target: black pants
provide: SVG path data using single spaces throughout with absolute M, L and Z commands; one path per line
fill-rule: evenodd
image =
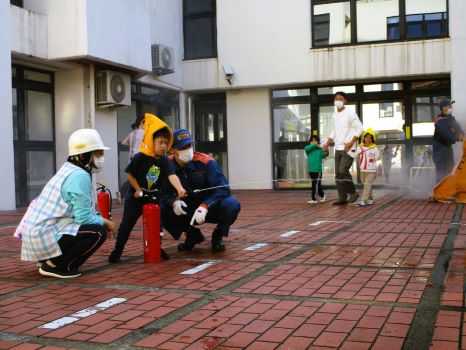
M 143 201 L 138 200 L 134 198 L 127 198 L 124 202 L 124 210 L 122 220 L 120 224 L 116 240 L 114 251 L 115 251 L 121 254 L 122 253 L 129 238 L 130 234 L 143 212 Z M 160 229 L 162 232 L 162 222 Z
M 345 151 L 341 151 L 337 150 L 335 153 L 335 178 L 339 199 L 341 201 L 347 201 L 347 195 L 352 194 L 356 192 L 352 177 L 350 171 L 354 159 L 348 155 Z
M 436 180 L 438 184 L 441 180 L 452 172 L 455 166 L 454 159 L 454 153 L 452 147 L 446 148 L 440 152 L 436 152 L 433 156 L 433 160 L 435 165 L 436 173 Z
M 229 235 L 230 227 L 236 220 L 240 212 L 241 208 L 239 201 L 234 196 L 229 196 L 210 207 L 205 221 L 208 223 L 218 224 L 214 231 L 221 237 L 226 237 Z M 168 206 L 162 208 L 162 216 L 165 229 L 176 239 L 179 239 L 183 232 L 187 233 L 191 227 L 190 222 L 195 211 L 200 203 L 197 203 L 186 201 L 188 208 L 184 208 L 188 215 L 176 216 L 174 213 L 172 208 Z
M 66 235 L 62 236 L 58 243 L 62 252 L 61 256 L 51 259 L 52 263 L 58 268 L 63 271 L 71 271 L 76 270 L 87 261 L 87 259 L 93 255 L 101 246 L 105 241 L 107 237 L 107 232 L 105 226 L 95 225 L 82 225 L 79 230 L 76 236 Z
M 316 194 L 318 194 L 320 198 L 324 198 L 324 192 L 322 186 L 322 173 L 314 172 L 310 172 L 309 175 L 312 181 L 311 194 L 311 199 L 315 201 L 316 199 Z

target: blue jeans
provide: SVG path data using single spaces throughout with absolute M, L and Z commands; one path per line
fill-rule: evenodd
M 206 218 L 206 222 L 209 223 L 217 224 L 215 231 L 220 235 L 227 237 L 231 226 L 236 220 L 241 209 L 239 201 L 233 196 L 228 197 L 219 201 L 210 207 L 209 208 Z M 188 215 L 176 216 L 171 207 L 167 206 L 162 206 L 162 220 L 164 228 L 172 235 L 174 239 L 178 240 L 183 232 L 187 232 L 191 226 L 190 222 L 199 204 L 195 203 L 186 202 L 189 208 L 184 208 Z

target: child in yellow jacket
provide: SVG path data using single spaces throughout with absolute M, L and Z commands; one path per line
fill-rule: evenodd
M 373 196 L 373 192 L 372 188 L 377 176 L 377 162 L 380 157 L 380 153 L 375 143 L 376 141 L 376 135 L 375 131 L 371 129 L 367 129 L 363 134 L 362 138 L 362 142 L 358 148 L 357 152 L 359 156 L 359 163 L 361 175 L 361 179 L 364 185 L 362 198 L 359 206 L 363 207 L 374 203 Z
M 128 181 L 131 186 L 130 190 L 125 195 L 124 209 L 122 221 L 120 225 L 114 250 L 109 257 L 109 263 L 119 263 L 127 241 L 131 232 L 142 213 L 143 204 L 142 200 L 143 194 L 143 190 L 161 190 L 167 187 L 167 180 L 176 189 L 178 196 L 182 197 L 185 195 L 185 191 L 178 178 L 173 167 L 166 154 L 173 142 L 173 135 L 168 125 L 154 115 L 146 113 L 144 119 L 144 136 L 140 148 L 140 152 L 133 157 L 126 169 L 128 176 Z M 169 259 L 168 255 L 162 249 L 161 253 L 163 259 Z

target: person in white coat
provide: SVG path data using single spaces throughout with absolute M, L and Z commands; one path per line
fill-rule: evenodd
M 343 205 L 356 202 L 359 196 L 356 191 L 350 171 L 356 154 L 356 148 L 358 140 L 363 131 L 363 127 L 359 118 L 355 112 L 345 106 L 348 101 L 347 95 L 343 92 L 336 92 L 334 102 L 336 109 L 333 117 L 334 121 L 334 128 L 323 147 L 324 151 L 328 151 L 329 146 L 335 145 L 335 179 L 338 192 L 338 200 L 332 204 L 336 205 Z

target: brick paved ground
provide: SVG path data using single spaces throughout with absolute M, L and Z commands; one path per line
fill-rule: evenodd
M 106 260 L 114 242 L 108 241 L 83 268 L 84 275 L 78 279 L 64 282 L 40 277 L 34 264 L 19 261 L 19 242 L 11 236 L 22 212 L 0 213 L 0 349 L 158 349 L 165 350 L 188 349 L 258 350 L 351 349 L 418 349 L 466 349 L 466 326 L 464 298 L 464 283 L 466 276 L 466 216 L 462 207 L 406 198 L 396 193 L 383 193 L 375 205 L 369 208 L 333 207 L 329 203 L 308 207 L 305 192 L 238 192 L 242 205 L 242 213 L 227 242 L 227 251 L 216 255 L 210 254 L 208 241 L 191 253 L 176 252 L 176 243 L 166 234 L 163 243 L 172 260 L 156 265 L 144 265 L 142 257 L 141 226 L 137 226 L 128 244 L 122 265 L 109 266 Z M 209 262 L 205 270 L 189 275 L 182 272 Z M 67 324 L 51 328 L 59 318 Z M 213 226 L 205 226 L 205 234 L 210 235 Z M 118 208 L 114 214 L 118 221 L 122 211 Z

